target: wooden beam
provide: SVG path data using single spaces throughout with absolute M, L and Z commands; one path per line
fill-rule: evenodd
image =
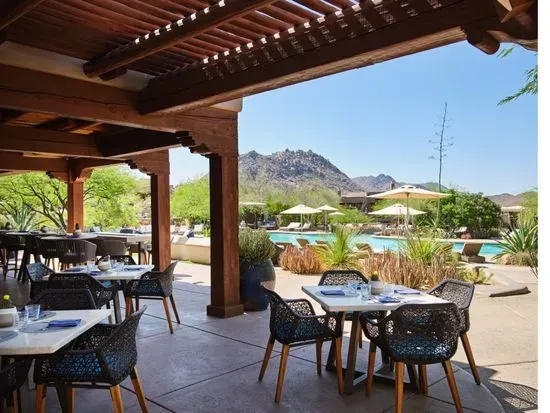
M 114 50 L 107 52 L 100 58 L 87 62 L 84 66 L 84 73 L 91 77 L 96 77 L 127 65 L 155 53 L 175 45 L 190 38 L 198 35 L 230 20 L 238 18 L 275 1 L 276 0 L 225 0 L 214 4 L 168 26 L 160 28 L 155 32 L 139 38 Z
M 59 116 L 138 128 L 169 132 L 189 131 L 197 143 L 207 145 L 213 152 L 223 154 L 237 154 L 237 113 L 213 108 L 206 108 L 184 114 L 175 113 L 156 115 L 142 115 L 137 110 L 138 94 L 134 92 L 46 73 L 4 65 L 0 65 L 0 107 L 27 112 L 38 112 L 51 113 Z
M 16 110 L 4 109 L 0 109 L 0 125 L 4 124 L 14 119 L 15 119 L 23 114 L 22 112 Z
M 101 153 L 93 142 L 88 136 L 33 128 L 17 127 L 2 125 L 0 128 L 0 150 L 20 152 L 25 152 L 61 156 L 103 157 Z
M 518 14 L 524 12 L 537 2 L 534 0 L 494 0 L 501 22 L 505 22 L 511 19 Z
M 13 152 L 8 152 L 0 151 L 0 166 L 3 170 L 18 171 L 39 171 L 43 172 L 52 171 L 66 171 L 68 168 L 68 161 L 64 158 L 51 158 L 27 157 L 19 153 Z
M 109 136 L 97 136 L 95 139 L 96 143 L 102 154 L 106 157 L 122 157 L 126 158 L 129 156 L 138 155 L 150 152 L 155 152 L 161 150 L 181 147 L 183 138 L 188 138 L 188 132 L 171 133 L 142 130 L 133 130 L 131 131 Z
M 365 66 L 464 40 L 466 36 L 460 29 L 461 25 L 494 17 L 496 13 L 491 1 L 465 0 L 419 14 L 401 21 L 359 36 L 347 37 L 271 63 L 266 63 L 217 77 L 211 80 L 185 86 L 185 77 L 193 76 L 192 72 L 181 71 L 183 76 L 151 83 L 142 93 L 139 109 L 143 114 L 167 110 L 187 110 L 210 105 L 214 103 L 265 91 L 351 69 Z M 219 57 L 220 67 L 223 66 L 223 57 Z M 270 37 L 268 42 L 277 43 Z M 197 71 L 203 70 L 198 66 Z
M 42 3 L 45 0 L 14 0 L 6 2 L 7 5 L 2 9 L 0 11 L 0 31 L 4 30 L 11 24 Z
M 84 120 L 79 119 L 63 118 L 56 118 L 40 124 L 36 126 L 36 128 L 43 129 L 51 130 L 64 131 L 68 132 L 80 129 L 93 124 L 92 122 Z
M 161 175 L 169 174 L 169 157 L 168 151 L 158 151 L 140 155 L 133 156 L 127 160 L 128 165 L 133 169 L 136 169 L 143 173 L 150 175 L 152 174 Z
M 165 270 L 171 263 L 170 219 L 170 190 L 169 175 L 170 167 L 168 150 L 149 155 L 150 158 L 163 165 L 157 168 L 154 173 L 150 175 L 151 195 L 152 247 L 152 253 L 153 263 L 156 270 L 161 271 Z
M 240 302 L 240 288 L 238 234 L 238 157 L 222 157 L 212 154 L 209 158 L 210 166 L 210 211 L 211 233 L 211 303 L 207 308 L 207 315 L 224 318 L 243 314 L 244 310 L 243 306 Z
M 491 34 L 484 30 L 475 29 L 465 30 L 467 37 L 467 41 L 472 45 L 487 54 L 491 55 L 495 53 L 499 50 L 500 46 L 500 42 L 491 35 Z
M 81 179 L 76 181 L 69 181 L 67 184 L 67 212 L 68 210 L 67 229 L 68 232 L 73 232 L 77 223 L 82 230 L 85 224 L 84 221 L 84 183 Z

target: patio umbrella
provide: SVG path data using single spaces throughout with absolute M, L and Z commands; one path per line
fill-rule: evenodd
M 333 216 L 344 216 L 345 214 L 341 212 L 338 211 L 336 212 L 331 213 L 328 215 Z
M 394 204 L 394 205 L 384 208 L 380 210 L 368 213 L 371 215 L 383 215 L 398 216 L 398 225 L 399 223 L 399 216 L 412 216 L 424 214 L 427 212 L 417 210 L 412 208 L 408 208 L 400 204 Z
M 261 202 L 248 201 L 244 202 L 240 202 L 241 207 L 242 206 L 253 207 L 265 207 L 266 205 L 266 203 Z M 254 228 L 257 229 L 257 214 L 255 209 L 254 211 L 254 220 L 255 218 L 254 224 Z
M 307 215 L 319 213 L 323 212 L 319 210 L 302 204 L 299 204 L 287 210 L 281 212 L 281 214 L 287 214 L 300 215 L 300 232 L 303 225 L 303 215 Z
M 439 199 L 447 196 L 447 194 L 431 191 L 421 188 L 416 187 L 412 185 L 404 185 L 400 187 L 386 192 L 367 196 L 370 197 L 380 199 L 406 199 L 406 203 L 407 211 L 409 210 L 408 203 L 409 205 L 409 199 Z M 406 217 L 406 227 L 408 229 L 409 215 L 407 212 Z
M 324 226 L 326 232 L 327 224 L 327 216 L 328 212 L 338 211 L 338 209 L 330 206 L 328 205 L 324 205 L 318 208 L 317 209 L 321 211 L 324 211 Z

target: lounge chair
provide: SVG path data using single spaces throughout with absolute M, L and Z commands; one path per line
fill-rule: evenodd
M 193 231 L 195 234 L 202 233 L 203 233 L 204 229 L 204 224 L 197 224 L 193 226 Z
M 310 244 L 310 243 L 307 239 L 301 238 L 297 238 L 296 240 L 301 247 L 305 247 L 305 246 Z
M 460 252 L 459 252 L 461 260 L 470 263 L 485 263 L 485 257 L 479 255 L 479 253 L 483 244 L 475 242 L 465 242 Z
M 316 244 L 319 245 L 328 245 L 328 241 L 324 240 L 316 240 Z
M 286 227 L 280 227 L 280 230 L 286 231 L 290 231 L 297 230 L 301 228 L 301 226 L 299 222 L 292 222 Z
M 305 230 L 312 230 L 311 225 L 310 223 L 305 223 L 301 229 L 302 231 Z
M 358 250 L 364 252 L 373 253 L 373 250 L 369 243 L 357 243 L 355 244 Z

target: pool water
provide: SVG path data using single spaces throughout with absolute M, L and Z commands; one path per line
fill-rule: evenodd
M 269 232 L 270 237 L 273 242 L 289 242 L 298 245 L 296 238 L 302 238 L 306 239 L 311 243 L 315 243 L 316 240 L 324 240 L 329 241 L 335 238 L 333 234 L 292 233 L 278 232 Z M 387 249 L 394 251 L 398 251 L 401 240 L 392 238 L 382 238 L 366 234 L 362 234 L 357 236 L 355 243 L 368 243 L 375 251 Z M 499 244 L 493 243 L 484 243 L 480 251 L 480 255 L 495 255 L 501 252 L 501 248 Z M 459 242 L 455 242 L 453 245 L 453 250 L 459 252 L 464 244 Z

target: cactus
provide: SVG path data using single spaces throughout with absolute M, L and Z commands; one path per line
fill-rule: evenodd
M 14 307 L 10 299 L 10 296 L 8 295 L 4 295 L 2 300 L 0 302 L 0 309 L 7 309 L 12 308 Z

